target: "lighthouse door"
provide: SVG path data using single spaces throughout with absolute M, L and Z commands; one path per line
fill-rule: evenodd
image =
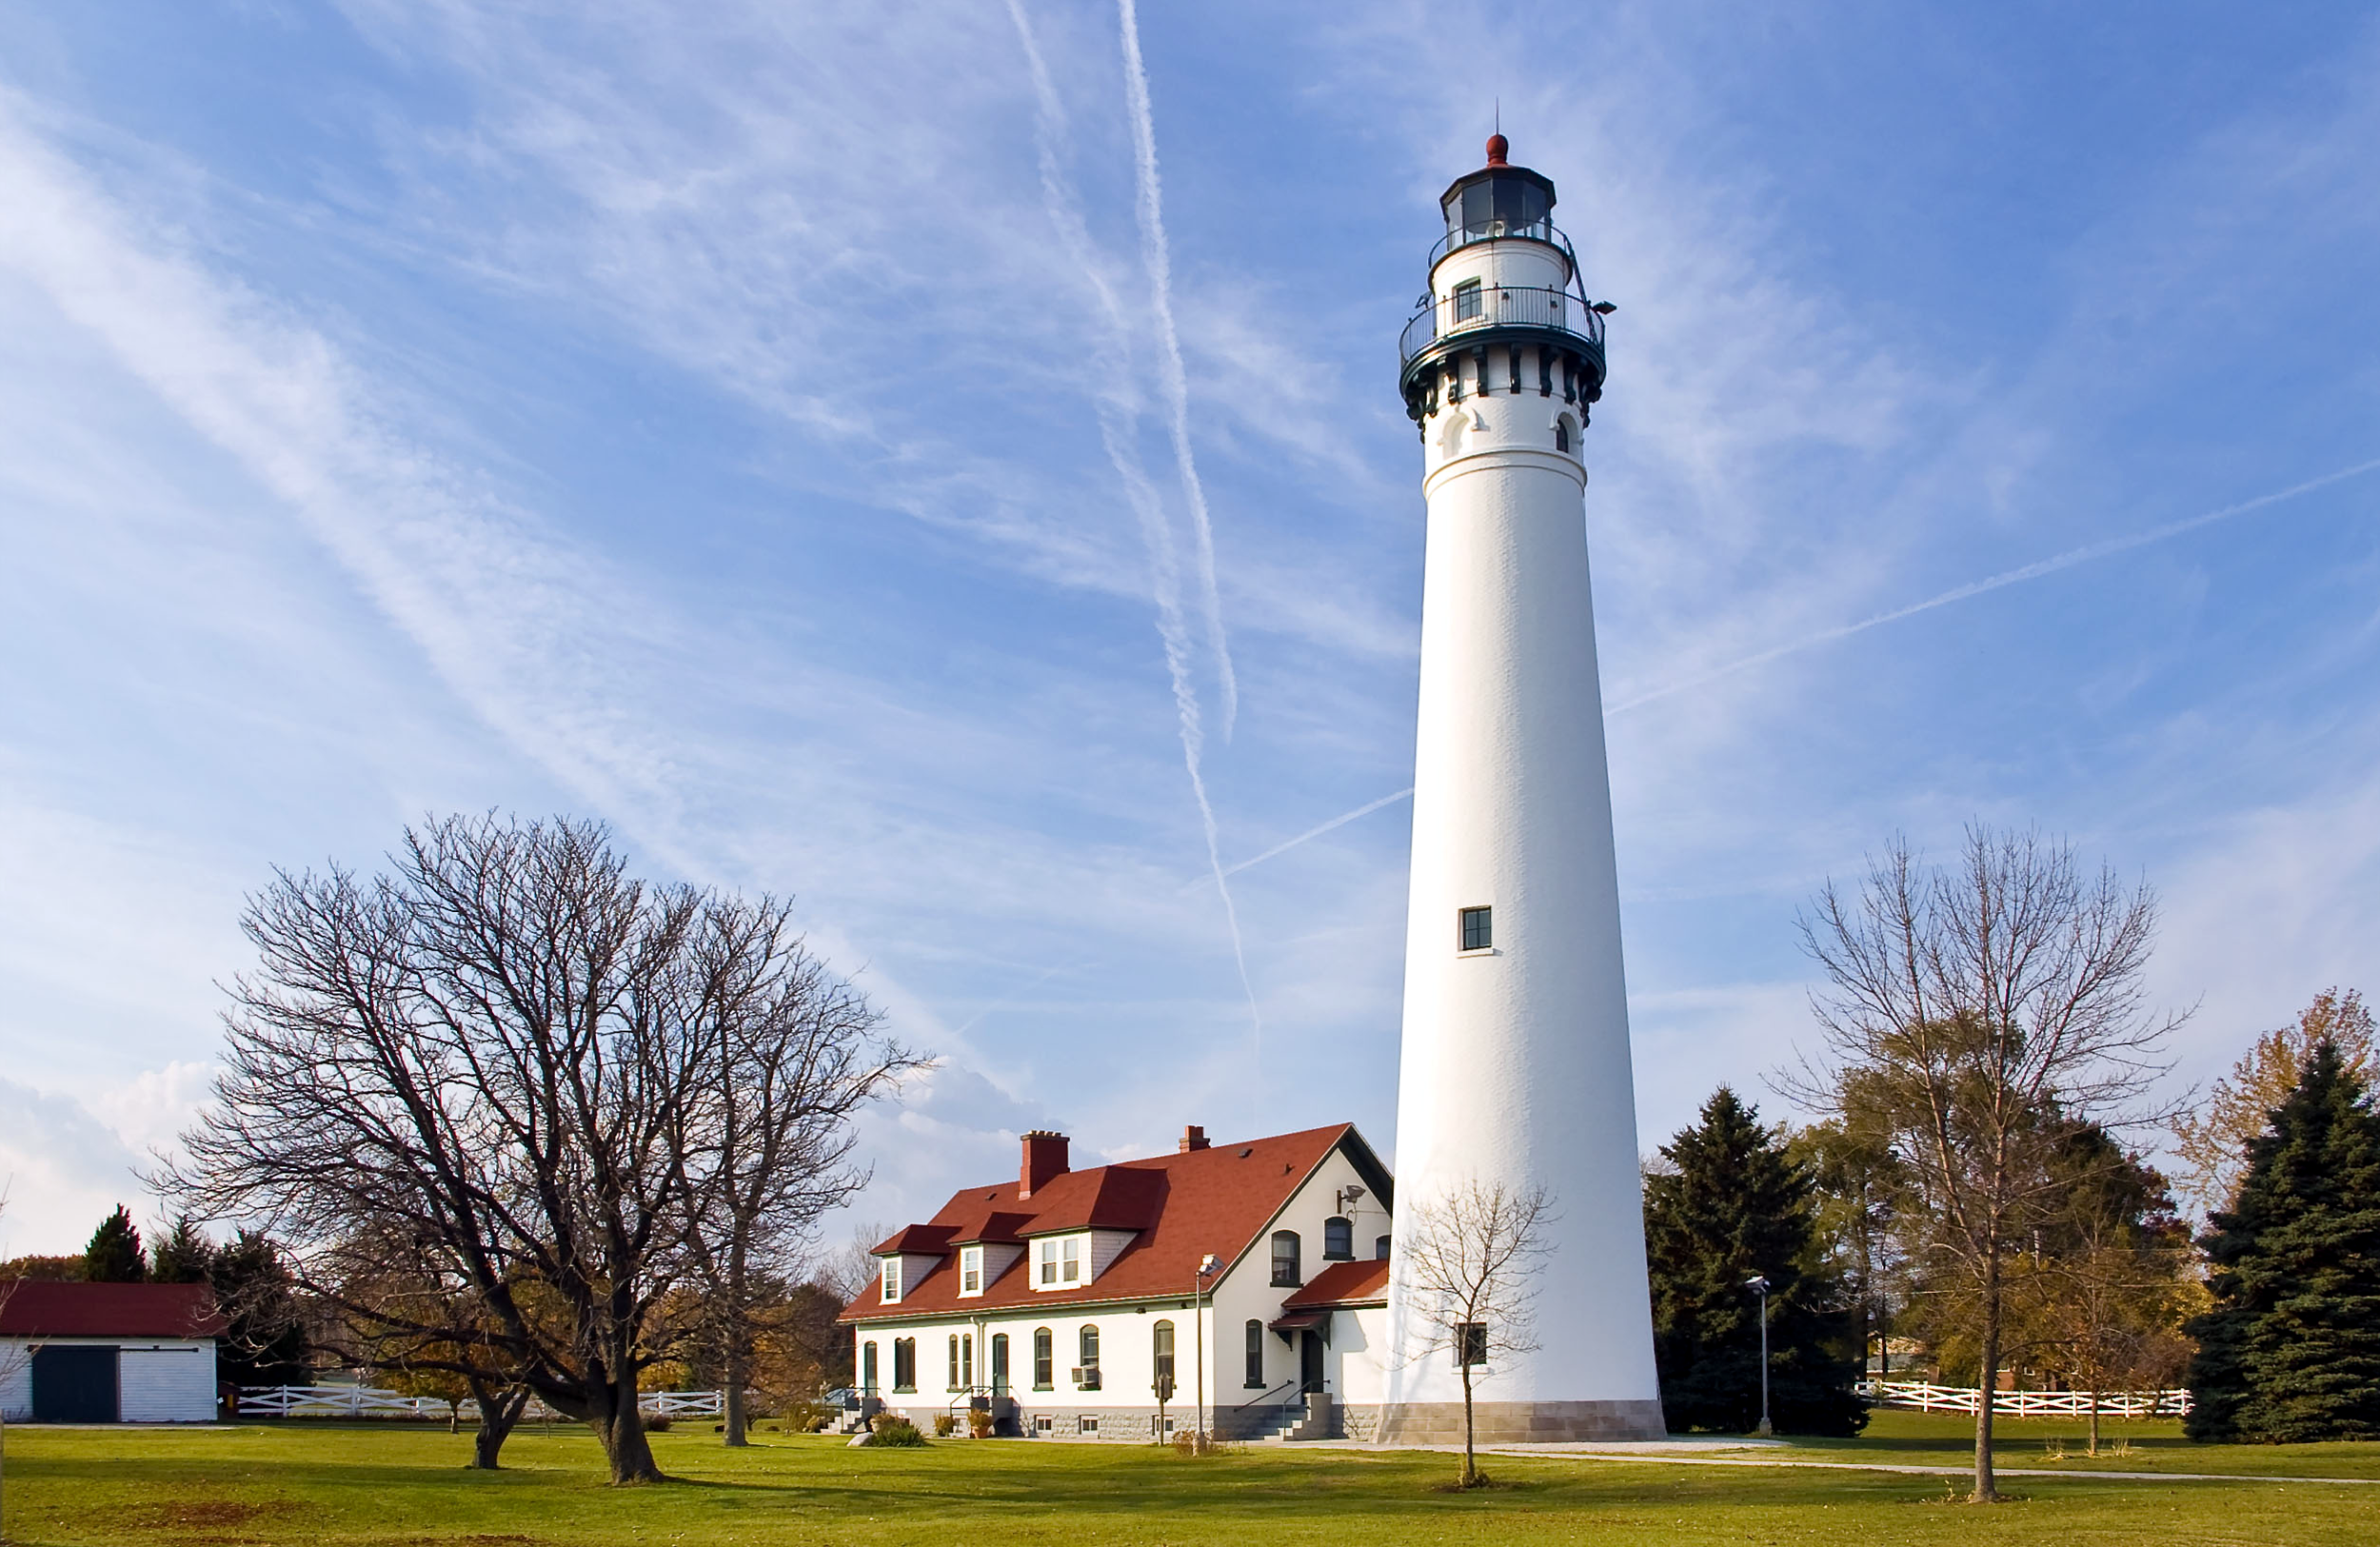
M 1307 1394 L 1321 1392 L 1324 1388 L 1323 1339 L 1320 1331 L 1310 1329 L 1300 1333 L 1300 1391 Z

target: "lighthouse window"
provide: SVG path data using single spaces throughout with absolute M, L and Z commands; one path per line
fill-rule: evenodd
M 1454 318 L 1458 322 L 1479 319 L 1483 314 L 1483 293 L 1481 281 L 1475 279 L 1458 283 L 1453 291 Z
M 1491 949 L 1493 944 L 1492 908 L 1484 906 L 1459 910 L 1460 949 L 1467 952 Z
M 1572 448 L 1569 419 L 1565 416 L 1557 419 L 1556 426 L 1556 444 L 1557 451 L 1567 452 Z
M 1488 1361 L 1487 1325 L 1483 1322 L 1461 1322 L 1455 1325 L 1454 1349 L 1457 1367 L 1485 1365 Z

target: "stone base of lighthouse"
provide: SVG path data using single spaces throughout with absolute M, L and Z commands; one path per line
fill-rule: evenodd
M 1476 1401 L 1473 1406 L 1474 1439 L 1480 1445 L 1498 1445 L 1656 1439 L 1667 1436 L 1662 1411 L 1658 1400 L 1577 1400 L 1570 1401 Z M 1461 1402 L 1396 1403 L 1380 1408 L 1371 1442 L 1383 1445 L 1460 1445 L 1464 1438 L 1464 1411 Z

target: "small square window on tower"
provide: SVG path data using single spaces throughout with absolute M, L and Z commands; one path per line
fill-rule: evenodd
M 1459 949 L 1465 952 L 1486 950 L 1493 947 L 1492 908 L 1487 906 L 1463 908 L 1459 910 Z
M 1453 1339 L 1455 1360 L 1458 1367 L 1481 1366 L 1488 1362 L 1488 1347 L 1487 1327 L 1484 1322 L 1461 1322 L 1455 1325 Z

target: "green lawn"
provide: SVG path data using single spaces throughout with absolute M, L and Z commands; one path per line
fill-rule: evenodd
M 18 1544 L 468 1544 L 473 1547 L 645 1543 L 863 1544 L 1269 1543 L 2144 1543 L 2368 1544 L 2380 1536 L 2380 1487 L 2291 1483 L 2021 1479 L 2022 1501 L 1985 1511 L 1945 1503 L 1942 1478 L 1806 1468 L 1676 1466 L 1555 1458 L 1494 1458 L 1489 1467 L 1505 1488 L 1465 1497 L 1432 1491 L 1453 1467 L 1447 1456 L 1259 1448 L 1194 1462 L 1146 1445 L 949 1441 L 920 1451 L 851 1450 L 831 1439 L 764 1435 L 756 1449 L 730 1454 L 706 1432 L 682 1430 L 654 1438 L 661 1463 L 684 1481 L 633 1491 L 605 1488 L 595 1446 L 584 1433 L 526 1431 L 509 1443 L 501 1475 L 466 1471 L 468 1438 L 408 1427 L 288 1425 L 167 1431 L 10 1429 L 7 1438 L 7 1529 Z M 1934 1420 L 1890 1414 L 1855 1453 L 1955 1461 Z M 2340 1447 L 2341 1470 L 2370 1476 L 2380 1446 Z M 2259 1450 L 2232 1456 L 2271 1461 L 2282 1453 Z
M 2101 1420 L 2101 1455 L 2086 1456 L 2087 1427 L 2082 1418 L 2014 1419 L 1996 1418 L 1994 1458 L 2004 1468 L 2053 1469 L 2062 1472 L 2116 1471 L 2380 1478 L 2380 1444 L 2195 1445 L 2182 1437 L 2180 1419 Z M 1858 1460 L 1899 1464 L 1971 1465 L 1973 1419 L 1964 1415 L 1877 1410 L 1864 1435 L 1850 1440 L 1794 1439 L 1780 1455 L 1802 1459 Z

